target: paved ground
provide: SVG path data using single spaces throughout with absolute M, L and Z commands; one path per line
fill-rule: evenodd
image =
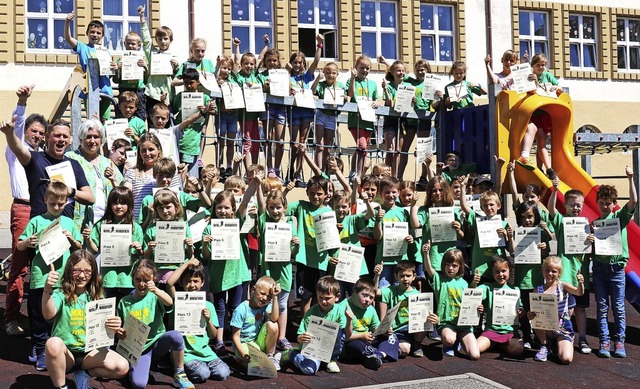
M 629 357 L 625 359 L 599 359 L 595 354 L 587 355 L 576 354 L 573 364 L 569 366 L 560 366 L 553 357 L 546 363 L 532 361 L 534 352 L 526 352 L 522 358 L 510 358 L 493 351 L 484 354 L 479 361 L 474 362 L 461 358 L 443 358 L 440 343 L 425 339 L 425 358 L 407 358 L 399 362 L 385 365 L 377 372 L 365 369 L 359 365 L 340 363 L 342 371 L 339 375 L 322 372 L 312 377 L 301 376 L 289 371 L 281 372 L 277 380 L 270 380 L 247 377 L 236 369 L 231 377 L 225 382 L 210 382 L 197 386 L 201 388 L 312 388 L 325 389 L 369 386 L 403 388 L 483 388 L 496 387 L 491 381 L 511 388 L 531 388 L 555 386 L 566 388 L 590 387 L 607 388 L 637 388 L 640 381 L 640 314 L 627 304 L 627 350 Z M 29 338 L 10 338 L 5 334 L 3 321 L 5 282 L 0 282 L 0 373 L 0 388 L 32 388 L 47 389 L 53 387 L 46 372 L 38 372 L 27 360 L 30 344 Z M 172 382 L 167 371 L 153 371 L 149 388 L 168 388 Z M 592 307 L 588 312 L 588 340 L 593 347 L 597 344 L 594 302 L 592 297 Z M 118 388 L 127 387 L 116 381 L 102 382 L 92 380 L 92 388 Z M 0 258 L 7 256 L 7 250 L 0 249 Z M 444 380 L 430 380 L 448 376 L 455 376 Z M 292 316 L 297 316 L 297 308 L 293 307 Z M 22 312 L 27 312 L 25 303 Z M 291 334 L 289 340 L 296 337 Z

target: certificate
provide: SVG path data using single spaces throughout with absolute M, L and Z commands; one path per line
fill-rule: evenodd
M 125 136 L 125 132 L 129 126 L 128 119 L 124 118 L 119 119 L 115 119 L 105 121 L 107 144 L 108 149 L 111 149 L 113 142 L 117 139 L 123 139 L 129 141 L 129 136 Z
M 587 240 L 590 231 L 589 220 L 585 217 L 564 217 L 562 223 L 563 223 L 564 237 L 564 250 L 565 254 L 588 254 L 592 252 L 592 243 Z
M 216 77 L 214 73 L 207 72 L 203 71 L 199 71 L 200 74 L 199 79 L 200 84 L 205 91 L 210 95 L 214 95 L 221 96 L 221 90 Z
M 243 86 L 244 100 L 245 107 L 247 112 L 265 112 L 264 96 L 263 93 L 262 86 L 260 83 L 256 83 L 250 86 L 246 84 Z
M 269 91 L 272 96 L 286 97 L 290 95 L 290 76 L 289 72 L 285 69 L 269 69 L 268 73 L 269 75 Z
M 277 378 L 277 371 L 274 364 L 271 360 L 267 355 L 257 348 L 251 343 L 246 343 L 247 348 L 250 359 L 247 370 L 247 376 L 255 376 L 265 378 Z
M 514 264 L 541 264 L 541 250 L 538 246 L 541 242 L 541 229 L 538 227 L 517 227 L 514 232 Z
M 291 225 L 287 223 L 283 223 L 267 222 L 265 226 L 265 237 L 264 258 L 265 262 L 291 262 L 291 242 L 293 234 Z
M 479 324 L 480 320 L 480 316 L 477 309 L 480 304 L 482 304 L 482 298 L 483 294 L 481 289 L 475 288 L 464 288 L 457 324 L 459 326 L 475 326 Z
M 534 329 L 555 331 L 559 330 L 558 304 L 557 298 L 556 294 L 535 293 L 530 293 L 529 297 L 530 299 L 530 311 L 535 312 L 536 316 L 531 322 L 531 327 Z
M 494 325 L 512 325 L 516 323 L 517 315 L 518 301 L 520 297 L 520 293 L 519 290 L 507 289 L 494 289 L 493 294 L 492 323 Z
M 427 157 L 433 155 L 433 137 L 418 137 L 416 145 L 416 160 L 417 164 L 421 165 L 426 161 Z
M 202 335 L 206 334 L 207 323 L 205 317 L 201 314 L 206 307 L 206 292 L 195 291 L 187 292 L 175 292 L 174 317 L 174 329 L 185 335 Z
M 245 108 L 244 98 L 242 88 L 238 85 L 228 82 L 221 86 L 221 90 L 225 107 L 227 109 L 240 109 Z
M 389 329 L 391 329 L 394 321 L 399 310 L 402 304 L 402 301 L 395 306 L 388 310 L 384 318 L 380 322 L 379 326 L 375 330 L 373 334 L 374 337 L 388 333 Z
M 98 59 L 100 71 L 100 76 L 110 76 L 114 74 L 111 69 L 111 65 L 112 59 L 111 55 L 105 46 L 99 45 L 94 45 L 96 53 L 96 58 Z
M 139 51 L 125 51 L 122 55 L 120 63 L 121 63 L 121 80 L 125 81 L 132 80 L 144 80 L 144 67 L 138 66 L 138 61 L 144 58 L 143 56 L 143 52 Z
M 166 75 L 173 76 L 174 72 L 173 67 L 171 63 L 172 55 L 166 52 L 155 52 L 151 54 L 150 69 L 150 75 Z
M 155 256 L 154 261 L 157 263 L 180 263 L 184 262 L 185 256 L 184 241 L 186 237 L 186 223 L 183 221 L 158 221 L 156 224 L 156 246 L 154 250 Z
M 313 109 L 317 108 L 316 107 L 315 100 L 312 89 L 295 89 L 294 100 L 296 106 L 301 107 Z
M 236 260 L 240 259 L 240 249 L 241 251 L 239 235 L 240 223 L 239 219 L 211 219 L 211 226 L 212 239 L 211 244 L 211 260 Z
M 372 102 L 369 97 L 365 96 L 357 96 L 357 103 L 358 111 L 363 121 L 372 122 L 376 122 L 376 117 L 375 110 L 372 106 Z
M 407 253 L 408 243 L 405 239 L 409 234 L 408 222 L 383 222 L 383 257 L 391 257 L 402 256 Z
M 457 238 L 456 230 L 452 226 L 452 224 L 455 220 L 455 216 L 454 207 L 432 207 L 428 209 L 429 215 L 429 221 L 431 229 L 431 239 L 432 243 L 445 242 L 455 242 Z
M 396 112 L 403 113 L 413 112 L 413 100 L 415 97 L 415 93 L 416 89 L 415 86 L 404 84 L 400 84 L 397 89 L 394 105 L 394 109 Z
M 339 232 L 337 228 L 337 220 L 335 212 L 331 211 L 317 215 L 313 217 L 315 233 L 316 233 L 316 243 L 317 251 L 320 252 L 341 247 Z
M 171 130 L 166 128 L 160 129 L 150 128 L 149 132 L 153 133 L 157 137 L 160 142 L 162 148 L 163 156 L 175 160 L 177 159 L 177 142 L 174 134 Z
M 340 326 L 339 323 L 331 321 L 315 316 L 310 316 L 306 332 L 310 334 L 312 339 L 309 343 L 304 344 L 301 351 L 302 355 L 319 360 L 323 362 L 330 362 Z
M 52 165 L 44 167 L 51 181 L 59 181 L 63 182 L 66 186 L 72 188 L 77 189 L 76 184 L 75 174 L 72 166 L 70 160 L 65 160 L 65 161 Z
M 181 116 L 183 121 L 199 111 L 198 108 L 199 106 L 204 105 L 204 100 L 203 93 L 199 92 L 183 92 L 181 95 Z
M 257 214 L 248 214 L 246 218 L 244 220 L 239 232 L 241 234 L 246 234 L 251 233 L 255 231 L 255 227 L 257 216 Z M 238 202 L 235 204 L 239 204 Z
M 98 348 L 114 346 L 114 339 L 115 331 L 107 329 L 105 325 L 106 319 L 115 316 L 116 298 L 110 298 L 87 302 L 85 308 L 86 331 L 85 336 L 85 354 Z
M 100 255 L 102 267 L 121 267 L 131 265 L 131 260 L 130 247 L 132 239 L 132 224 L 101 224 L 100 229 Z
M 211 217 L 203 210 L 196 212 L 190 217 L 188 219 L 188 223 L 192 238 L 194 244 L 200 242 L 202 238 L 204 230 L 209 223 Z
M 329 178 L 330 178 L 331 183 L 333 184 L 333 188 L 334 192 L 336 192 L 340 190 L 344 190 L 344 187 L 338 178 L 337 175 L 333 174 L 331 174 Z
M 356 214 L 364 213 L 368 211 L 366 203 L 362 200 L 362 199 L 358 198 L 356 201 Z M 380 205 L 379 204 L 375 202 L 371 202 L 371 205 L 374 210 L 380 207 Z
M 71 246 L 68 238 L 64 235 L 59 218 L 58 218 L 44 229 L 40 234 L 39 238 L 38 249 L 46 265 L 50 265 L 54 262 L 69 250 Z
M 126 339 L 120 339 L 117 346 L 116 351 L 126 359 L 127 359 L 132 366 L 136 366 L 146 343 L 148 335 L 150 331 L 150 327 L 130 314 L 125 319 L 123 327 L 126 333 Z
M 335 85 L 331 87 L 327 86 L 324 91 L 323 104 L 328 105 L 336 106 L 340 106 L 344 105 L 345 101 L 345 90 L 342 88 L 337 88 Z
M 422 293 L 414 295 L 410 295 L 408 299 L 409 301 L 409 313 L 408 332 L 413 333 L 431 331 L 433 330 L 433 324 L 427 321 L 428 315 L 432 313 L 434 304 L 433 297 L 433 293 Z
M 334 276 L 337 280 L 352 283 L 356 283 L 360 277 L 364 255 L 364 247 L 342 244 L 338 256 L 338 263 L 335 268 Z
M 422 98 L 426 100 L 432 100 L 436 99 L 436 91 L 442 91 L 447 79 L 445 77 L 441 76 L 435 74 L 427 73 L 424 78 L 422 94 Z
M 514 90 L 518 93 L 522 93 L 536 90 L 536 82 L 528 80 L 529 75 L 533 73 L 529 63 L 525 63 L 523 64 L 517 64 L 510 67 L 511 71 L 511 76 L 513 80 L 513 85 L 512 90 Z
M 620 219 L 616 218 L 611 219 L 597 220 L 593 221 L 595 241 L 595 255 L 605 255 L 609 256 L 622 255 L 622 243 L 621 236 Z
M 131 151 L 126 151 L 126 161 L 131 167 L 135 167 L 137 163 L 137 151 L 135 150 L 129 150 Z
M 455 102 L 463 100 L 468 97 L 468 90 L 464 82 L 457 83 L 459 84 L 451 85 L 447 86 L 447 93 L 451 102 Z
M 500 215 L 495 215 L 492 219 L 484 220 L 477 219 L 477 229 L 479 244 L 479 248 L 488 248 L 503 247 L 506 245 L 504 236 L 497 233 L 497 230 L 503 228 L 503 223 Z

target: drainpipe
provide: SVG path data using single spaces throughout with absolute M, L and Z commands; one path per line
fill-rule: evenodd
M 188 3 L 188 14 L 189 36 L 189 46 L 195 37 L 195 0 L 189 0 Z
M 489 109 L 488 121 L 489 131 L 489 147 L 490 171 L 493 182 L 496 182 L 501 172 L 496 171 L 495 165 L 493 162 L 493 156 L 497 154 L 497 130 L 495 112 L 496 105 L 495 90 L 495 84 L 494 86 L 488 78 L 487 83 L 488 87 Z M 491 0 L 485 0 L 486 44 L 486 50 L 488 54 L 492 54 L 492 33 Z

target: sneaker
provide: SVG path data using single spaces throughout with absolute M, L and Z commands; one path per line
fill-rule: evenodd
M 602 342 L 601 340 L 600 345 L 598 352 L 598 356 L 602 358 L 609 358 L 611 357 L 610 350 L 610 343 L 607 341 Z
M 579 346 L 578 351 L 582 354 L 589 354 L 593 351 L 592 350 L 588 343 L 586 339 L 580 339 L 579 342 Z
M 536 166 L 531 162 L 531 160 L 525 157 L 521 156 L 515 162 L 524 168 L 531 171 L 535 170 Z
M 437 331 L 438 330 L 434 328 L 433 331 L 432 331 L 428 333 L 428 337 L 432 340 L 437 341 L 441 341 L 441 337 Z
M 281 355 L 282 354 L 278 353 L 273 356 L 269 356 L 270 361 L 271 360 L 275 367 L 276 371 L 280 371 L 281 369 L 280 360 L 281 362 Z
M 337 363 L 337 362 L 332 360 L 332 361 L 327 364 L 325 371 L 329 373 L 339 373 L 340 371 L 340 369 Z
M 531 350 L 532 348 L 531 342 L 527 341 L 523 343 L 523 348 L 526 350 Z
M 76 388 L 79 389 L 91 389 L 89 382 L 90 381 L 92 377 L 90 376 L 86 370 L 76 370 L 71 373 L 76 384 Z
M 268 171 L 268 177 L 271 178 L 276 178 L 276 176 L 275 169 L 271 168 Z
M 365 368 L 372 370 L 377 370 L 382 366 L 383 362 L 380 356 L 376 354 L 372 354 L 365 357 L 362 363 Z
M 282 338 L 277 341 L 276 346 L 277 349 L 283 351 L 291 349 L 292 347 L 291 343 L 286 338 Z
M 626 352 L 625 347 L 623 342 L 617 341 L 619 342 L 615 342 L 615 348 L 613 356 L 619 358 L 626 358 Z
M 29 362 L 34 363 L 37 361 L 37 354 L 35 344 L 32 348 L 30 353 L 28 357 Z
M 189 380 L 185 372 L 181 371 L 174 373 L 173 379 L 174 377 L 173 384 L 172 382 L 173 387 L 180 389 L 195 389 L 195 387 Z
M 36 362 L 36 370 L 39 371 L 47 371 L 45 356 L 44 350 L 38 354 Z
M 217 341 L 214 346 L 213 349 L 217 356 L 219 357 L 223 356 L 228 355 L 228 353 L 225 347 L 224 342 L 220 341 Z
M 546 171 L 546 173 L 547 175 L 550 180 L 554 180 L 557 176 L 555 172 L 552 168 L 548 168 Z
M 422 345 L 423 344 L 415 342 L 417 343 L 412 343 L 410 350 L 410 355 L 413 357 L 424 357 L 424 352 L 422 349 Z
M 541 346 L 538 352 L 535 354 L 534 359 L 535 361 L 539 361 L 543 362 L 547 361 L 548 354 L 548 350 L 546 346 Z
M 7 323 L 5 327 L 6 331 L 7 336 L 25 336 L 28 329 L 24 328 L 24 327 L 20 321 L 20 320 L 15 319 L 17 320 L 12 320 Z
M 300 188 L 306 188 L 306 183 L 301 173 L 296 173 L 293 179 L 296 180 L 295 185 L 295 187 Z
M 442 348 L 442 355 L 445 356 L 450 357 L 454 357 L 455 355 L 455 346 L 448 347 L 444 346 Z

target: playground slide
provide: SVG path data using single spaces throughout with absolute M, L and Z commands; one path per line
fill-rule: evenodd
M 531 118 L 532 113 L 538 109 L 544 110 L 551 118 L 554 130 L 551 140 L 551 158 L 554 169 L 560 180 L 558 203 L 559 211 L 564 212 L 564 193 L 571 188 L 581 190 L 585 195 L 585 203 L 582 214 L 590 220 L 594 220 L 599 214 L 597 207 L 596 196 L 598 185 L 580 166 L 574 158 L 572 111 L 572 103 L 568 94 L 563 93 L 556 99 L 530 94 L 519 94 L 513 91 L 504 91 L 499 94 L 496 104 L 498 155 L 508 161 L 517 159 L 520 155 L 520 144 Z M 627 228 L 627 235 L 630 259 L 625 270 L 627 274 L 626 299 L 640 312 L 640 227 L 632 221 Z M 529 183 L 538 185 L 545 192 L 552 187 L 551 181 L 537 168 L 533 172 L 516 165 L 515 175 L 519 189 Z

